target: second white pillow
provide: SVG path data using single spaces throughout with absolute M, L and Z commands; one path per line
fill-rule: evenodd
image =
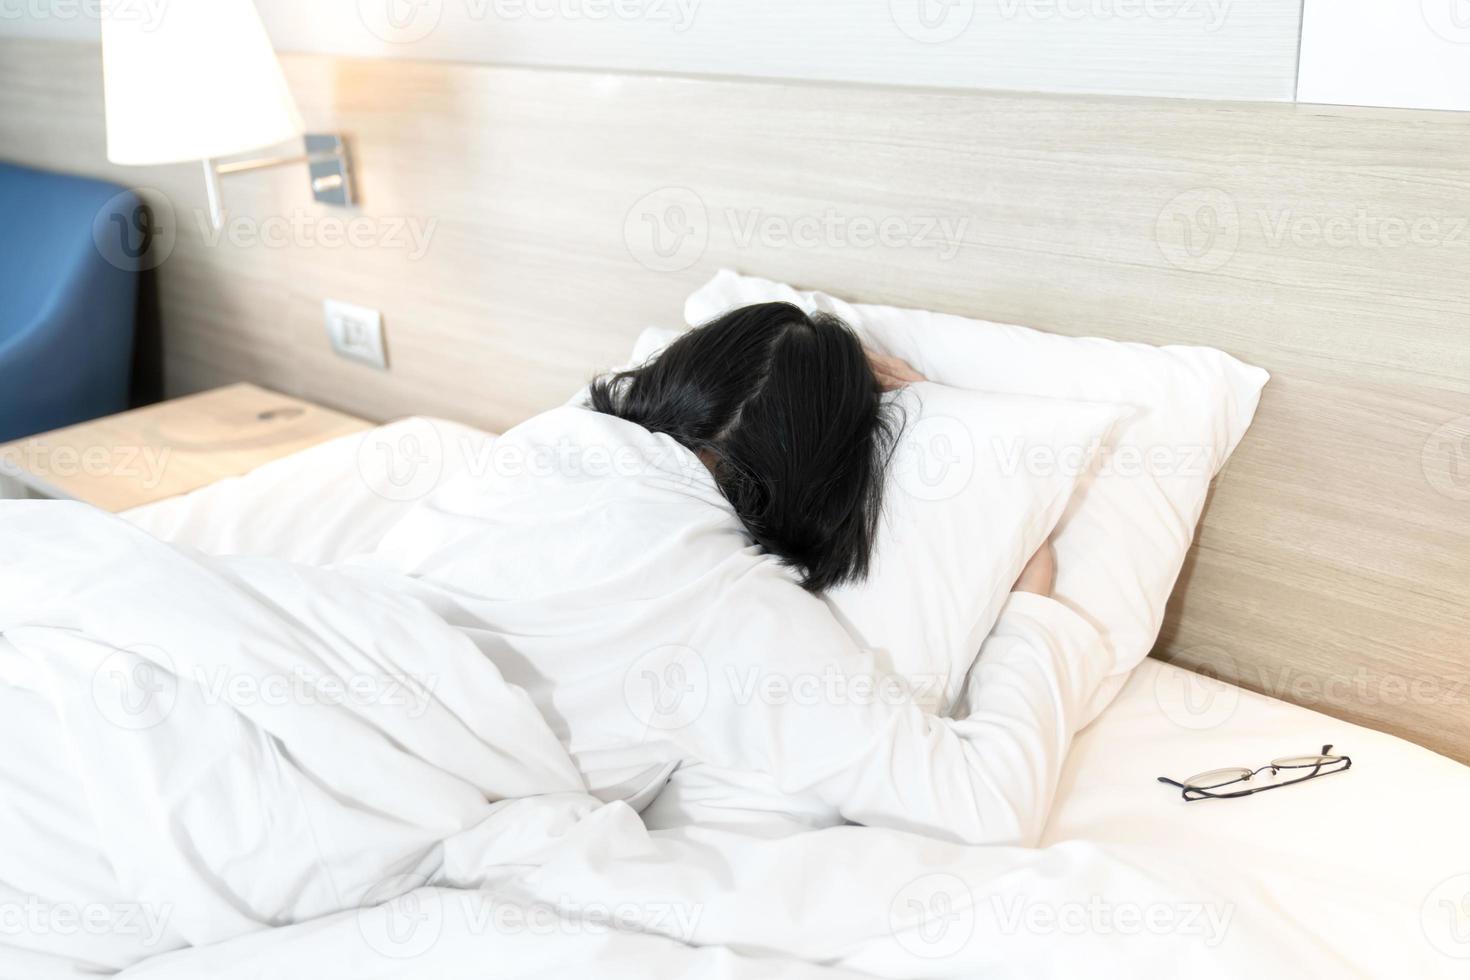
M 910 386 L 891 397 L 904 422 L 885 486 L 884 513 L 868 578 L 827 592 L 826 601 L 857 641 L 875 652 L 912 685 L 919 701 L 939 714 L 947 713 L 1022 568 L 1056 527 L 1077 486 L 1128 410 L 1119 406 L 963 390 L 927 382 Z

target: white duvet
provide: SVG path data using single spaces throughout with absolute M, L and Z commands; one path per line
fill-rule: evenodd
M 585 794 L 577 770 L 533 705 L 464 635 L 414 600 L 396 595 L 378 570 L 318 571 L 267 559 L 205 559 L 181 554 L 117 520 L 73 504 L 19 503 L 0 510 L 6 554 L 31 574 L 9 577 L 0 610 L 8 743 L 23 742 L 0 847 L 7 907 L 23 907 L 27 931 L 7 927 L 3 967 L 13 977 L 135 966 L 136 976 L 476 975 L 543 976 L 598 964 L 595 975 L 649 975 L 649 963 L 667 962 L 669 975 L 826 975 L 945 976 L 1056 968 L 1064 961 L 1028 930 L 1029 904 L 1081 902 L 1110 891 L 1164 910 L 1202 905 L 1173 936 L 1141 944 L 1141 954 L 1215 961 L 1230 926 L 1228 908 L 1213 908 L 1187 875 L 1160 881 L 1120 857 L 1083 843 L 1045 851 L 947 844 L 903 831 L 843 826 L 774 840 L 694 827 L 650 834 L 632 807 Z M 1250 944 L 1238 944 L 1230 963 L 1251 963 Z
M 1068 737 L 1068 701 L 1086 693 L 1086 636 L 1039 608 L 1013 610 L 993 641 L 991 683 L 966 704 L 977 730 L 886 706 L 870 743 L 851 745 L 871 709 L 840 704 L 835 729 L 797 713 L 787 739 L 765 700 L 717 715 L 733 726 L 723 744 L 706 716 L 658 729 L 622 756 L 600 750 L 596 730 L 574 730 L 542 676 L 516 654 L 587 626 L 596 602 L 544 612 L 540 637 L 484 598 L 518 590 L 517 610 L 549 582 L 457 541 L 496 539 L 472 492 L 461 487 L 400 521 L 373 557 L 331 569 L 180 552 L 117 520 L 73 504 L 0 504 L 0 786 L 0 977 L 76 976 L 124 970 L 126 977 L 463 977 L 1460 976 L 1465 962 L 1423 936 L 1452 889 L 1410 906 L 1391 873 L 1359 888 L 1291 864 L 1291 842 L 1260 833 L 1260 851 L 1286 858 L 1246 872 L 1208 852 L 1125 832 L 1140 805 L 1180 808 L 1160 786 L 1129 786 L 1117 833 L 1106 840 L 1059 839 L 1042 849 L 936 840 L 1027 838 L 1039 830 Z M 759 758 L 815 831 L 763 835 L 717 825 L 650 830 L 635 809 L 673 761 L 694 774 Z M 1441 786 L 1422 825 L 1444 834 L 1446 880 L 1459 870 L 1443 809 L 1464 805 L 1464 782 L 1426 753 L 1421 785 Z M 1201 827 L 1229 825 L 1228 803 L 1186 807 Z M 619 582 L 659 608 L 658 573 Z M 1323 827 L 1351 848 L 1393 848 L 1396 842 Z M 609 726 L 643 703 L 636 697 L 589 714 Z M 781 661 L 822 668 L 821 654 L 796 643 Z M 593 668 L 580 643 L 567 647 L 568 677 Z M 564 588 L 605 566 L 585 563 L 558 569 Z M 995 818 L 994 805 L 1019 793 L 1028 805 Z M 708 664 L 721 659 L 718 635 L 698 645 Z M 728 570 L 740 552 L 713 550 L 712 566 Z M 611 635 L 604 651 L 623 679 L 620 648 Z M 1286 809 L 1297 788 L 1261 798 Z M 743 732 L 751 713 L 766 722 L 758 738 Z M 667 492 L 699 495 L 697 484 L 679 480 Z M 826 826 L 847 815 L 879 826 Z

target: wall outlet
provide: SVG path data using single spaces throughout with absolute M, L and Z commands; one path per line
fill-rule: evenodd
M 388 367 L 386 357 L 381 314 L 379 311 L 339 301 L 327 299 L 324 304 L 326 327 L 333 350 L 340 356 L 384 370 Z

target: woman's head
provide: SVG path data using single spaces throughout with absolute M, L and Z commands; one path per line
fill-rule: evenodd
M 765 303 L 737 309 L 680 337 L 650 364 L 596 381 L 591 388 L 592 408 L 670 436 L 707 461 L 719 487 L 758 544 L 799 571 L 808 590 L 817 591 L 866 575 L 881 508 L 883 477 L 893 435 L 879 383 L 856 336 L 839 318 L 823 315 L 810 316 L 789 303 Z

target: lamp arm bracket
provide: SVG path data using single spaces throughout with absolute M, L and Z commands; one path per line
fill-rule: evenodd
M 255 158 L 235 161 L 219 162 L 212 161 L 216 174 L 223 176 L 304 163 L 308 164 L 333 162 L 342 159 L 342 152 L 326 152 L 322 153 Z
M 306 134 L 305 139 L 307 153 L 224 161 L 204 159 L 203 166 L 211 220 L 216 228 L 222 227 L 224 219 L 220 177 L 305 163 L 308 167 L 313 197 L 319 202 L 341 206 L 349 206 L 354 203 L 352 190 L 350 162 L 343 139 L 335 134 Z

